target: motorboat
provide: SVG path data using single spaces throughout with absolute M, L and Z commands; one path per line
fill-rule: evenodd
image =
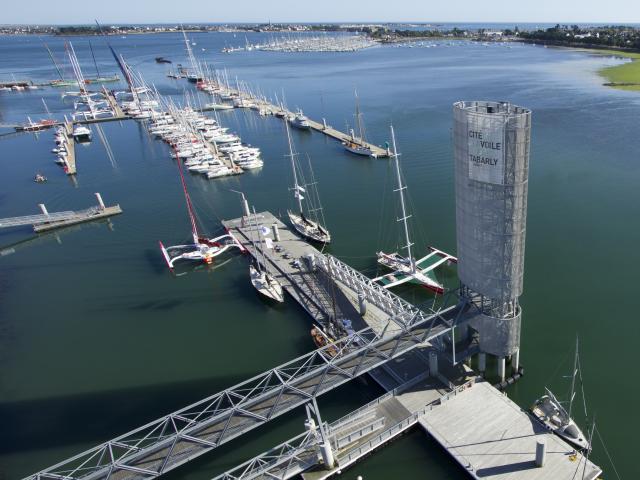
M 289 118 L 289 122 L 292 127 L 303 130 L 310 130 L 311 126 L 307 118 L 300 109 L 298 111 L 293 117 Z

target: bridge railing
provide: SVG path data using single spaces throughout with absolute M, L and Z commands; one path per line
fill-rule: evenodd
M 117 471 L 119 478 L 154 478 L 266 422 L 412 349 L 449 331 L 450 327 L 444 316 L 456 307 L 450 307 L 447 311 L 426 315 L 411 323 L 412 327 L 386 336 L 369 328 L 316 350 L 143 426 L 33 475 L 28 479 L 108 479 Z

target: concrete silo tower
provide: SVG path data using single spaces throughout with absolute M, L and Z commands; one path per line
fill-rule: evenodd
M 504 381 L 505 358 L 510 356 L 516 369 L 519 362 L 521 311 L 518 299 L 523 290 L 523 281 L 531 121 L 531 110 L 503 102 L 462 101 L 454 104 L 454 145 L 458 271 L 461 284 L 461 296 L 471 307 L 469 325 L 479 333 L 481 371 L 487 354 L 497 356 L 499 373 Z

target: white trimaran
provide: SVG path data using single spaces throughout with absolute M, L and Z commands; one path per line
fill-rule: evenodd
M 295 229 L 303 236 L 309 239 L 326 244 L 330 243 L 331 237 L 329 232 L 320 222 L 317 216 L 317 212 L 322 210 L 320 205 L 309 211 L 316 217 L 312 220 L 308 215 L 305 215 L 302 202 L 305 197 L 301 194 L 306 193 L 305 188 L 299 185 L 296 164 L 296 153 L 294 153 L 290 130 L 288 125 L 285 121 L 285 126 L 287 134 L 291 163 L 294 184 L 293 188 L 294 194 L 298 207 L 298 213 L 294 213 L 288 210 L 288 216 Z M 311 185 L 313 189 L 316 186 Z
M 402 248 L 408 252 L 406 257 L 397 252 L 391 253 L 377 252 L 378 263 L 383 266 L 395 270 L 391 273 L 372 279 L 380 284 L 385 288 L 389 288 L 409 282 L 420 284 L 440 294 L 444 292 L 444 288 L 434 277 L 433 270 L 446 262 L 458 262 L 455 257 L 435 248 L 429 247 L 432 252 L 417 261 L 413 256 L 411 247 L 414 245 L 410 239 L 408 220 L 412 216 L 407 214 L 405 203 L 404 192 L 407 187 L 403 184 L 399 161 L 400 154 L 397 152 L 395 136 L 393 125 L 390 129 L 391 133 L 393 150 L 391 155 L 394 161 L 397 180 L 397 187 L 394 191 L 399 193 L 401 212 L 402 217 L 396 221 L 403 223 L 405 244 Z
M 233 247 L 237 247 L 240 251 L 245 252 L 244 248 L 230 232 L 215 238 L 207 238 L 199 234 L 191 200 L 187 188 L 182 169 L 181 161 L 178 157 L 176 160 L 180 176 L 187 208 L 191 224 L 193 243 L 166 247 L 160 241 L 159 243 L 163 256 L 169 268 L 173 270 L 175 263 L 182 260 L 201 262 L 207 264 L 211 264 L 214 258 Z
M 268 298 L 281 303 L 285 301 L 281 284 L 268 272 L 268 264 L 265 253 L 265 242 L 263 238 L 265 234 L 262 230 L 258 225 L 256 212 L 254 207 L 253 212 L 254 223 L 253 227 L 259 238 L 259 249 L 254 238 L 254 248 L 256 249 L 255 262 L 251 264 L 249 269 L 251 282 L 254 287 L 259 293 Z
M 572 376 L 570 397 L 568 403 L 568 411 L 549 389 L 545 388 L 547 394 L 538 399 L 531 408 L 533 414 L 545 427 L 581 450 L 590 450 L 591 446 L 590 442 L 578 426 L 571 416 L 573 402 L 576 394 L 575 389 L 576 376 L 579 375 L 582 383 L 582 378 L 579 366 L 578 351 L 578 340 L 576 337 L 576 344 Z M 583 401 L 585 409 L 585 418 L 587 413 L 583 395 Z

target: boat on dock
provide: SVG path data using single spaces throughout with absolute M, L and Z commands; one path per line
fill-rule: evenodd
M 216 111 L 231 110 L 235 108 L 233 105 L 222 103 L 209 103 L 205 105 L 205 109 L 208 109 Z
M 440 250 L 430 247 L 431 252 L 424 257 L 417 260 L 412 256 L 412 243 L 410 237 L 408 221 L 411 216 L 407 214 L 404 195 L 407 187 L 403 183 L 399 161 L 400 155 L 397 151 L 394 130 L 392 125 L 390 129 L 391 133 L 393 150 L 391 155 L 394 161 L 397 184 L 396 192 L 398 191 L 402 217 L 396 221 L 402 222 L 405 245 L 401 248 L 407 251 L 406 257 L 398 252 L 388 253 L 381 251 L 377 252 L 377 260 L 379 265 L 393 270 L 393 272 L 374 278 L 373 281 L 378 283 L 386 289 L 409 282 L 421 285 L 439 294 L 444 294 L 444 287 L 435 276 L 434 269 L 445 263 L 457 263 L 457 258 Z
M 549 430 L 582 451 L 589 451 L 591 447 L 590 441 L 577 424 L 572 417 L 572 407 L 575 396 L 576 378 L 578 376 L 582 379 L 579 366 L 578 347 L 578 339 L 576 339 L 576 345 L 574 358 L 573 371 L 571 377 L 571 390 L 568 402 L 568 409 L 566 409 L 561 401 L 552 393 L 550 389 L 545 388 L 546 394 L 536 400 L 531 408 L 531 412 L 538 421 Z M 585 418 L 586 416 L 586 403 L 585 405 Z
M 303 114 L 302 110 L 299 109 L 293 116 L 288 119 L 289 124 L 293 127 L 302 130 L 310 130 L 311 126 L 307 117 Z
M 28 123 L 23 125 L 16 126 L 15 129 L 16 131 L 29 132 L 36 132 L 51 128 L 58 124 L 57 120 L 47 119 L 43 119 L 34 123 L 28 116 Z
M 355 117 L 358 130 L 358 134 L 357 137 L 353 129 L 350 130 L 350 138 L 342 142 L 342 144 L 346 150 L 357 155 L 366 156 L 372 156 L 373 151 L 368 145 L 365 138 L 365 131 L 359 106 L 359 99 L 356 91 L 355 96 Z
M 257 217 L 254 207 L 253 212 L 254 230 L 259 238 L 260 251 L 256 253 L 255 261 L 250 265 L 249 270 L 251 283 L 258 292 L 265 297 L 280 303 L 284 302 L 284 297 L 283 290 L 281 285 L 268 270 L 268 263 L 265 257 L 265 242 L 264 235 L 269 232 L 268 228 L 258 226 Z M 266 228 L 266 233 L 262 230 Z
M 294 150 L 289 128 L 285 123 L 289 148 L 289 154 L 293 175 L 293 190 L 298 209 L 297 214 L 289 210 L 287 211 L 289 219 L 296 231 L 304 237 L 320 243 L 327 244 L 331 242 L 331 236 L 329 232 L 320 221 L 318 215 L 322 216 L 322 209 L 320 205 L 316 187 L 314 182 L 309 186 L 314 189 L 318 205 L 311 207 L 305 215 L 303 205 L 304 195 L 308 194 L 306 188 L 300 185 L 297 171 L 299 167 L 296 160 L 297 155 Z M 313 195 L 308 200 L 307 204 L 313 199 Z M 311 214 L 315 218 L 309 218 Z

